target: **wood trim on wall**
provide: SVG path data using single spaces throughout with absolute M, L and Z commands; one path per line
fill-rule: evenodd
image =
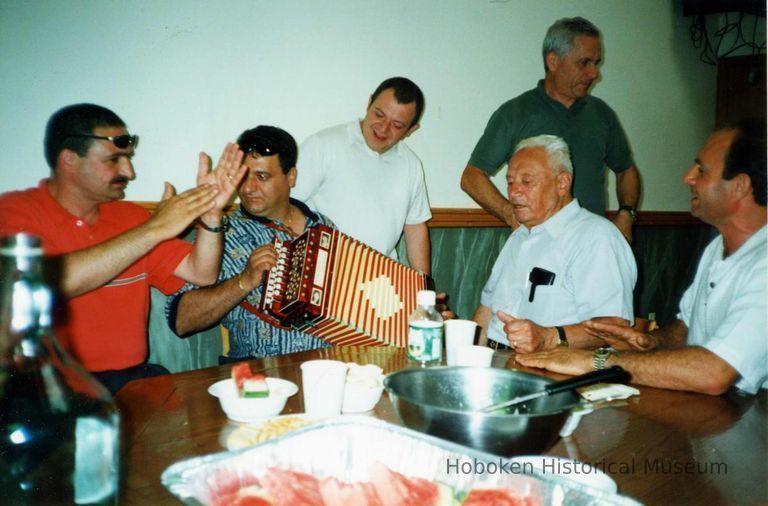
M 463 208 L 432 208 L 432 219 L 426 223 L 431 228 L 477 228 L 502 227 L 506 225 L 494 216 L 481 209 Z M 639 211 L 636 226 L 692 226 L 703 225 L 704 223 L 687 212 L 671 211 Z M 152 212 L 157 208 L 157 202 L 134 202 Z M 615 215 L 615 211 L 606 213 L 609 219 Z M 227 212 L 232 211 L 235 207 L 231 205 Z
M 481 209 L 455 208 L 432 208 L 433 217 L 427 224 L 432 228 L 452 228 L 469 227 L 473 228 L 484 227 L 502 227 L 506 225 L 494 216 Z M 687 212 L 667 211 L 639 211 L 636 226 L 690 226 L 703 225 L 704 223 Z M 611 219 L 616 215 L 616 211 L 606 212 L 607 217 Z

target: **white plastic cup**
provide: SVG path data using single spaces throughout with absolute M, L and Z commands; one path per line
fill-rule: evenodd
M 444 321 L 444 326 L 446 345 L 447 365 L 450 366 L 456 365 L 456 358 L 455 349 L 460 346 L 468 346 L 473 344 L 474 340 L 477 323 L 471 320 L 453 319 Z
M 457 367 L 458 366 L 490 367 L 492 361 L 494 350 L 490 348 L 483 346 L 469 345 L 471 346 L 459 346 L 455 348 L 456 357 L 455 358 Z
M 302 387 L 305 411 L 309 415 L 319 417 L 339 416 L 343 404 L 346 375 L 348 366 L 345 362 L 330 360 L 312 360 L 302 363 L 300 367 L 302 372 Z

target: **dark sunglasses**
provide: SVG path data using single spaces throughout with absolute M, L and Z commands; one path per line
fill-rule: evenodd
M 246 152 L 246 155 L 252 155 L 255 153 L 261 156 L 271 156 L 277 154 L 279 150 L 277 146 L 273 143 L 267 139 L 258 137 L 252 140 L 250 145 L 245 152 Z
M 83 137 L 111 141 L 118 149 L 125 149 L 132 145 L 136 149 L 139 142 L 139 135 L 130 135 L 126 134 L 117 136 L 100 136 L 89 134 L 81 134 L 70 134 L 69 137 Z

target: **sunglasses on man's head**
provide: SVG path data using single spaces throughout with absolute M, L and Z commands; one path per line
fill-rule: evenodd
M 273 143 L 268 140 L 263 138 L 257 137 L 250 144 L 246 151 L 246 155 L 252 155 L 257 154 L 261 156 L 271 156 L 277 154 L 278 149 Z
M 130 135 L 126 134 L 117 136 L 101 136 L 90 134 L 70 134 L 70 137 L 80 137 L 91 138 L 111 141 L 118 149 L 125 149 L 132 145 L 136 150 L 139 140 L 139 135 Z

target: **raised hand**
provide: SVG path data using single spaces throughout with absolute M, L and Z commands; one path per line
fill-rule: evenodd
M 158 241 L 169 239 L 178 235 L 189 226 L 192 222 L 203 214 L 211 210 L 215 204 L 215 199 L 219 191 L 216 187 L 206 184 L 186 191 L 176 196 L 175 188 L 166 181 L 162 198 L 155 211 L 146 224 L 151 233 L 155 234 Z
M 219 192 L 215 200 L 215 204 L 212 213 L 221 213 L 231 200 L 242 178 L 248 169 L 242 162 L 244 155 L 236 143 L 228 143 L 224 149 L 217 163 L 216 168 L 212 170 L 212 160 L 206 153 L 201 152 L 199 156 L 199 164 L 197 178 L 197 185 L 209 184 L 218 187 Z M 218 220 L 218 215 L 211 218 Z

